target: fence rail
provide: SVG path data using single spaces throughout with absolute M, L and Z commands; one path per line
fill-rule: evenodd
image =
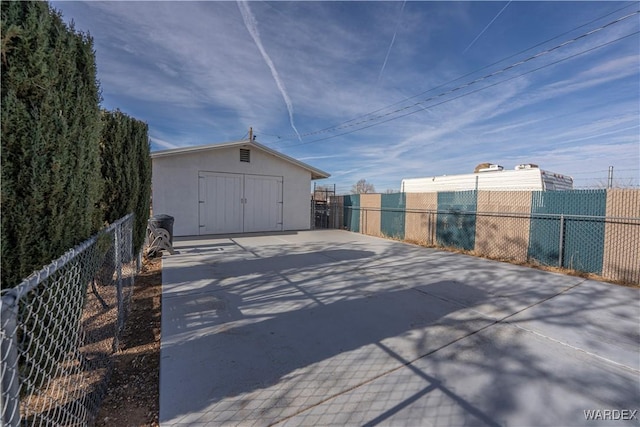
M 368 201 L 362 196 L 356 205 L 347 205 L 339 199 L 334 200 L 330 208 L 330 225 L 373 236 L 388 237 L 434 247 L 443 247 L 467 250 L 477 255 L 507 261 L 565 268 L 586 273 L 594 273 L 606 279 L 640 285 L 640 217 L 568 214 L 540 212 L 494 211 L 468 210 L 455 208 L 443 209 L 425 209 L 401 207 L 370 206 L 362 206 Z
M 2 290 L 0 326 L 0 412 L 2 424 L 8 426 L 29 425 L 85 425 L 93 423 L 106 390 L 112 366 L 111 356 L 118 347 L 118 337 L 123 327 L 132 291 L 135 274 L 140 267 L 140 258 L 133 253 L 133 214 L 129 214 L 69 251 L 46 267 L 30 276 L 15 288 Z

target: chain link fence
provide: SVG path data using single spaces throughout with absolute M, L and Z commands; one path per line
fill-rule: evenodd
M 112 367 L 111 355 L 118 349 L 118 338 L 123 326 L 133 288 L 134 277 L 140 266 L 140 258 L 134 254 L 132 244 L 133 214 L 129 214 L 71 250 L 41 270 L 31 275 L 15 288 L 2 290 L 1 303 L 0 345 L 1 379 L 0 407 L 3 426 L 40 425 L 80 426 L 93 423 L 106 390 Z
M 391 199 L 391 195 L 363 195 L 337 197 L 332 201 L 331 210 L 344 212 L 339 228 L 375 236 L 389 237 L 426 246 L 460 249 L 476 255 L 510 262 L 563 268 L 584 273 L 592 273 L 606 279 L 634 285 L 640 285 L 640 190 L 581 190 L 555 192 L 502 191 L 411 193 Z M 391 226 L 385 226 L 385 218 L 389 218 Z

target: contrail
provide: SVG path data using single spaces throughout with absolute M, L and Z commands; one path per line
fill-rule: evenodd
M 274 65 L 271 59 L 265 50 L 262 44 L 256 20 L 247 2 L 243 0 L 238 0 L 237 3 L 246 27 L 259 50 L 264 60 L 268 66 L 287 107 L 291 126 L 300 141 L 302 140 L 299 133 L 295 126 L 293 118 L 293 108 L 292 103 L 289 97 Z
M 402 15 L 406 2 L 406 0 L 404 0 L 402 5 L 394 33 L 388 49 L 382 66 L 377 80 L 377 84 L 378 84 L 380 80 L 385 68 L 392 48 L 394 44 L 398 29 L 401 22 L 401 19 Z
M 468 46 L 464 49 L 463 54 L 483 35 L 492 24 L 503 12 L 509 5 L 512 1 L 513 0 L 509 0 L 507 3 L 497 14 L 487 25 L 475 38 Z

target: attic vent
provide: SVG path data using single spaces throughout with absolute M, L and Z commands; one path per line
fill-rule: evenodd
M 249 163 L 250 161 L 250 150 L 248 149 L 240 149 L 240 161 Z

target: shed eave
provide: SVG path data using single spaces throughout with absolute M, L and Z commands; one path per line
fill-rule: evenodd
M 310 172 L 312 180 L 330 178 L 330 174 L 284 154 L 263 145 L 255 141 L 243 140 L 231 142 L 184 147 L 155 151 L 150 154 L 152 159 L 166 157 L 177 156 L 185 154 L 190 154 L 199 152 L 239 147 L 248 147 L 258 149 L 297 166 Z

